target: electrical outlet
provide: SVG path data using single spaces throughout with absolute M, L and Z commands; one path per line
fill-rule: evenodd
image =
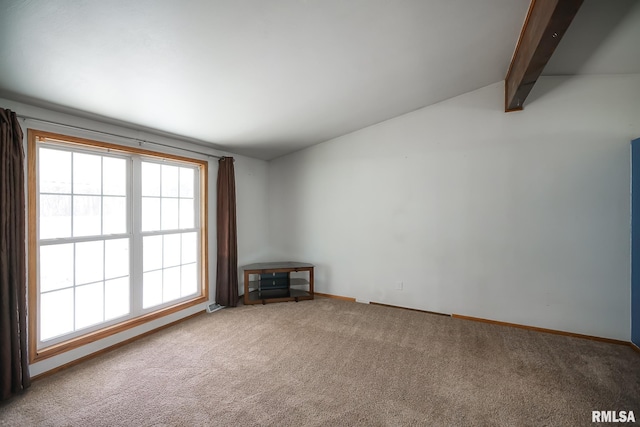
M 396 290 L 403 290 L 403 283 L 401 280 L 400 282 L 396 282 L 395 287 Z

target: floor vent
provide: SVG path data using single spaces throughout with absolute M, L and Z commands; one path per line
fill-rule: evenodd
M 216 303 L 212 303 L 207 305 L 206 310 L 208 313 L 212 313 L 221 309 L 225 307 Z

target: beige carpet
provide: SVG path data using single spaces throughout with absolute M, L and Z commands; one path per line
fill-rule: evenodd
M 475 322 L 393 308 L 319 298 L 314 301 L 239 307 L 202 315 L 67 370 L 35 382 L 26 394 L 0 405 L 0 425 L 21 426 L 233 426 L 272 425 L 276 426 L 393 425 L 464 426 L 468 425 L 505 426 L 591 426 L 591 410 L 632 410 L 640 418 L 640 355 L 628 347 Z

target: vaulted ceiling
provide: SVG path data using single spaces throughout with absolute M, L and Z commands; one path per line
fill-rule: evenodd
M 0 0 L 0 97 L 125 124 L 133 128 L 152 129 L 206 142 L 231 152 L 264 159 L 271 159 L 504 79 L 529 6 L 529 0 L 158 0 Z M 543 74 L 640 73 L 640 0 L 586 0 L 547 66 Z

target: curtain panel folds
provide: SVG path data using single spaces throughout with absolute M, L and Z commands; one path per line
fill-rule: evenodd
M 238 303 L 238 277 L 236 207 L 235 176 L 234 171 L 234 159 L 230 157 L 222 157 L 219 161 L 219 165 L 217 181 L 217 267 L 216 290 L 216 302 L 222 306 L 235 307 Z
M 23 135 L 16 114 L 12 111 L 0 108 L 0 400 L 6 400 L 26 389 L 31 384 L 28 368 L 26 311 L 26 269 L 24 169 L 24 154 L 22 142 Z

